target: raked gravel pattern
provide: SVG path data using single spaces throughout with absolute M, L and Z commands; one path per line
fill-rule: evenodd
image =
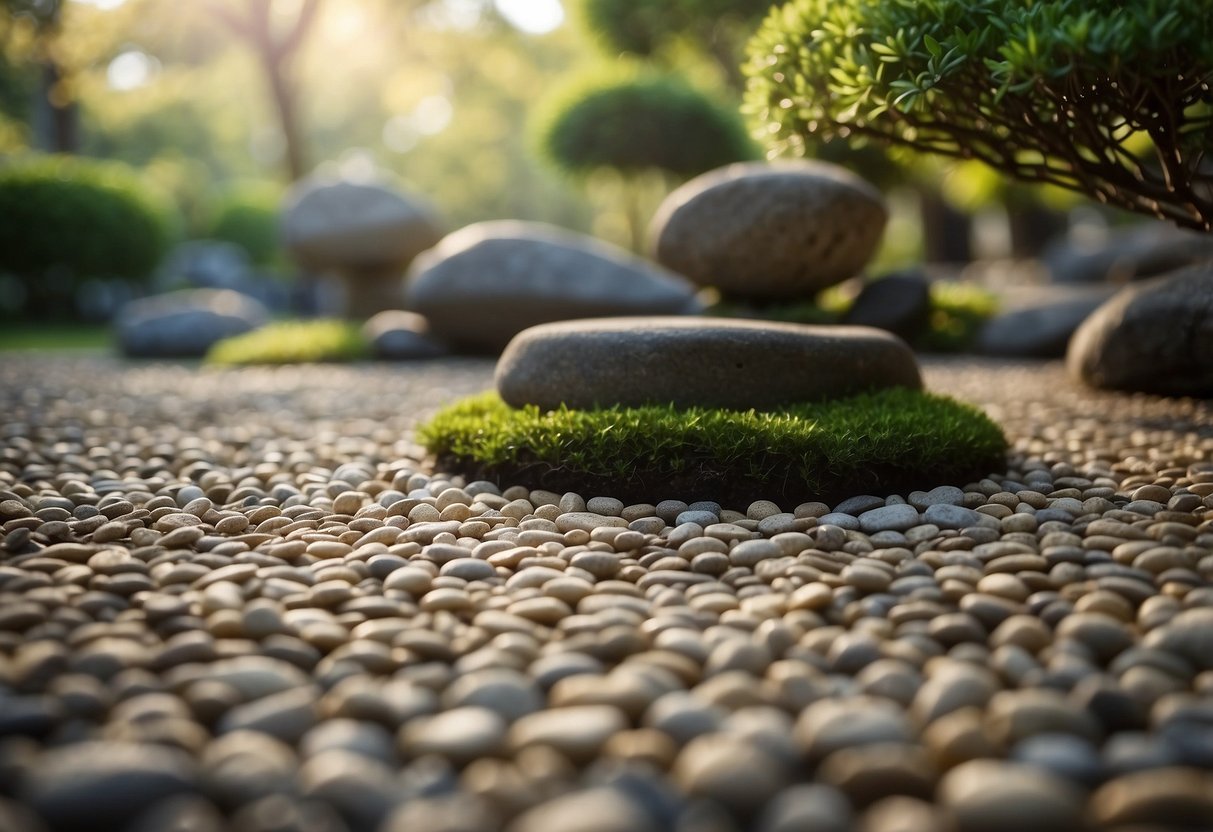
M 928 360 L 927 386 L 982 404 L 1014 441 L 1008 472 L 887 499 L 858 495 L 838 505 L 692 504 L 625 505 L 607 495 L 532 492 L 430 472 L 409 437 L 415 421 L 454 398 L 489 386 L 493 365 L 469 360 L 414 365 L 215 371 L 195 366 L 4 355 L 0 373 L 0 829 L 63 832 L 490 832 L 795 832 L 983 832 L 1213 828 L 1213 407 L 1211 403 L 1092 393 L 1073 388 L 1058 365 Z

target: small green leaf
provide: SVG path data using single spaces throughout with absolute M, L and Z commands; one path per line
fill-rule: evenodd
M 923 42 L 930 55 L 936 58 L 940 57 L 943 51 L 941 46 L 935 38 L 928 34 L 923 34 Z

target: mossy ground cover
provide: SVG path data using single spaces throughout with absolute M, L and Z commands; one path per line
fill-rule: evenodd
M 252 332 L 219 341 L 207 354 L 206 361 L 219 366 L 344 362 L 364 359 L 370 357 L 370 349 L 357 324 L 338 320 L 321 319 L 309 321 L 284 321 L 270 324 Z
M 973 345 L 982 326 L 999 311 L 998 298 L 985 289 L 971 284 L 936 282 L 930 288 L 931 308 L 927 328 L 914 339 L 911 345 L 917 350 L 929 353 L 954 353 L 966 351 Z M 802 324 L 836 324 L 842 322 L 854 299 L 837 287 L 823 292 L 814 299 L 776 303 L 758 307 L 735 301 L 722 301 L 710 307 L 706 314 L 722 317 L 752 318 Z
M 419 430 L 420 439 L 445 470 L 560 492 L 570 490 L 587 495 L 608 495 L 632 502 L 654 502 L 664 499 L 711 499 L 738 506 L 759 498 L 774 499 L 786 508 L 811 499 L 833 501 L 859 493 L 898 493 L 948 482 L 964 483 L 1003 467 L 1007 442 L 1000 429 L 977 408 L 939 395 L 903 389 L 893 389 L 835 401 L 802 404 L 768 412 L 697 409 L 679 410 L 668 406 L 542 411 L 534 407 L 512 409 L 491 392 L 450 405 Z

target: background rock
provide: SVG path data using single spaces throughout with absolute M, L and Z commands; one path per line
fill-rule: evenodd
M 595 239 L 543 224 L 517 221 L 495 221 L 472 225 L 452 234 L 413 265 L 408 281 L 406 306 L 426 316 L 434 333 L 455 345 L 476 351 L 500 351 L 516 333 L 536 324 L 581 318 L 645 314 L 675 314 L 701 311 L 692 285 L 625 251 Z
M 115 320 L 114 327 L 122 352 L 131 357 L 201 357 L 219 340 L 251 331 L 265 324 L 269 317 L 268 310 L 259 301 L 234 291 L 219 289 L 197 289 L 174 292 L 133 301 L 122 308 Z
M 1213 266 L 1198 266 L 1124 289 L 1096 310 L 1079 328 L 1071 340 L 1066 362 L 1073 376 L 1093 386 L 1161 394 L 1203 396 L 1213 395 L 1213 276 Z

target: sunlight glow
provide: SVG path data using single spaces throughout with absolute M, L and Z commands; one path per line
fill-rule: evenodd
M 514 27 L 527 34 L 540 35 L 548 33 L 560 27 L 566 18 L 561 0 L 493 0 L 498 12 Z
M 75 2 L 85 5 L 89 5 L 102 10 L 113 10 L 123 5 L 127 0 L 75 0 Z
M 160 68 L 159 60 L 139 50 L 131 49 L 118 54 L 109 64 L 106 71 L 107 84 L 112 89 L 119 91 L 128 91 L 140 88 L 149 82 Z

